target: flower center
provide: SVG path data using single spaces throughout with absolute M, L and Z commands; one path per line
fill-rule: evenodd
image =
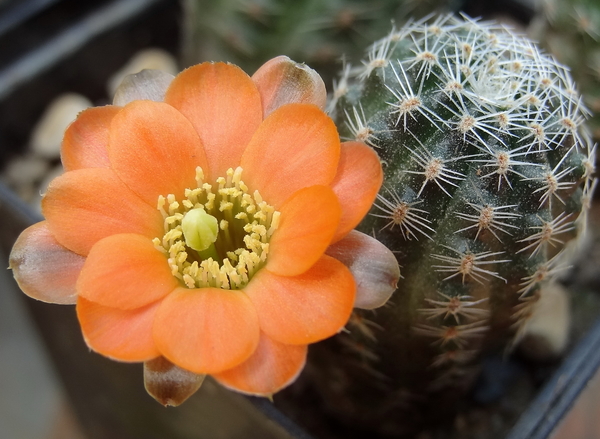
M 166 255 L 172 274 L 190 288 L 213 287 L 227 289 L 239 289 L 245 286 L 256 272 L 265 264 L 269 250 L 269 240 L 278 226 L 280 213 L 262 199 L 258 191 L 251 192 L 241 179 L 242 168 L 229 169 L 224 177 L 219 177 L 216 181 L 217 189 L 204 181 L 203 169 L 196 167 L 196 188 L 184 190 L 186 199 L 179 202 L 173 194 L 159 196 L 157 207 L 164 219 L 164 234 L 162 238 L 154 238 L 153 242 L 156 248 Z

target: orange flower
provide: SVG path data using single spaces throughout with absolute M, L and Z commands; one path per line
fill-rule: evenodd
M 397 268 L 393 255 L 370 237 L 352 231 L 370 207 L 383 179 L 378 157 L 368 146 L 355 142 L 340 143 L 333 121 L 322 111 L 326 99 L 324 85 L 317 73 L 282 56 L 267 63 L 251 78 L 232 64 L 206 63 L 189 68 L 174 78 L 160 72 L 146 71 L 128 78 L 117 92 L 114 105 L 84 110 L 64 135 L 62 158 L 66 173 L 52 181 L 41 205 L 46 219 L 23 232 L 11 252 L 10 264 L 21 287 L 30 297 L 54 303 L 75 303 L 84 338 L 92 350 L 119 361 L 146 362 L 146 386 L 163 403 L 177 404 L 190 395 L 170 395 L 162 383 L 172 367 L 183 369 L 192 394 L 199 375 L 210 374 L 227 387 L 250 394 L 270 395 L 293 381 L 304 365 L 308 345 L 337 333 L 345 324 L 354 305 L 370 308 L 383 304 L 394 289 Z

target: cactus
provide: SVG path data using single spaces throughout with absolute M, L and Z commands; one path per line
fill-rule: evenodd
M 593 111 L 594 115 L 589 122 L 593 136 L 596 141 L 600 140 L 600 3 L 596 0 L 544 0 L 539 3 L 540 10 L 530 26 L 530 34 L 561 62 L 569 67 L 572 75 L 579 87 L 589 108 Z
M 512 346 L 527 332 L 528 322 L 544 289 L 568 268 L 570 256 L 586 229 L 586 218 L 596 180 L 593 175 L 595 150 L 583 125 L 588 114 L 565 67 L 539 51 L 533 43 L 500 25 L 444 15 L 431 23 L 420 21 L 395 31 L 373 45 L 359 68 L 346 67 L 334 90 L 331 105 L 342 138 L 364 141 L 378 152 L 384 168 L 384 184 L 369 215 L 360 226 L 363 232 L 372 234 L 396 253 L 403 276 L 389 305 L 376 312 L 356 312 L 347 327 L 349 333 L 342 334 L 312 357 L 318 389 L 333 411 L 352 424 L 382 432 L 396 432 L 418 418 L 414 406 L 429 392 L 450 388 L 452 398 L 473 381 L 480 351 Z M 443 404 L 436 396 L 434 412 L 451 411 L 455 404 Z M 408 416 L 397 414 L 407 408 Z
M 229 0 L 216 2 L 207 0 L 185 0 L 184 4 L 185 14 L 184 51 L 184 64 L 189 65 L 208 60 L 233 62 L 248 71 L 255 71 L 263 62 L 275 56 L 284 54 L 299 62 L 307 62 L 322 75 L 335 75 L 337 64 L 343 55 L 352 59 L 353 55 L 360 55 L 366 46 L 378 36 L 378 29 L 387 28 L 392 20 L 403 23 L 409 15 L 421 17 L 440 7 L 450 10 L 459 6 L 460 0 L 390 1 L 350 0 Z

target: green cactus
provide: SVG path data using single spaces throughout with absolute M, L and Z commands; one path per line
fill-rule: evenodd
M 347 332 L 312 355 L 318 391 L 330 402 L 328 409 L 344 416 L 344 421 L 379 431 L 398 431 L 419 417 L 409 412 L 427 392 L 451 387 L 455 396 L 472 383 L 480 351 L 512 345 L 526 332 L 529 320 L 545 287 L 568 268 L 570 256 L 586 229 L 586 218 L 594 186 L 594 150 L 583 124 L 588 114 L 565 67 L 543 53 L 530 41 L 497 24 L 444 16 L 431 23 L 415 22 L 373 44 L 360 68 L 346 67 L 334 90 L 331 105 L 342 138 L 365 141 L 378 151 L 385 172 L 384 183 L 376 203 L 359 228 L 375 236 L 396 253 L 403 275 L 391 304 L 375 312 L 362 311 L 349 322 Z M 435 412 L 451 411 L 455 404 L 443 404 L 436 398 Z M 408 416 L 398 415 L 398 410 L 409 407 Z
M 184 64 L 189 65 L 208 60 L 221 60 L 235 63 L 247 71 L 254 71 L 268 59 L 283 54 L 299 62 L 306 62 L 325 76 L 333 76 L 338 68 L 337 64 L 343 55 L 349 57 L 360 56 L 365 47 L 377 37 L 380 29 L 389 27 L 391 21 L 405 22 L 409 15 L 420 17 L 442 7 L 448 10 L 458 7 L 462 0 L 392 0 L 230 0 L 213 1 L 208 0 L 184 0 L 185 15 L 184 50 Z
M 540 41 L 541 45 L 557 58 L 559 62 L 568 66 L 584 97 L 585 102 L 594 114 L 589 122 L 595 141 L 600 140 L 600 3 L 596 0 L 542 0 L 540 4 L 540 10 L 530 27 L 530 33 L 534 39 Z

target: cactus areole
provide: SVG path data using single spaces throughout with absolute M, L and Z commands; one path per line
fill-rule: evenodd
M 364 141 L 378 151 L 385 173 L 384 184 L 368 217 L 361 223 L 362 231 L 373 235 L 396 253 L 403 275 L 391 304 L 374 313 L 355 314 L 348 326 L 349 334 L 340 334 L 340 352 L 355 352 L 359 364 L 352 382 L 379 380 L 382 391 L 350 408 L 357 418 L 376 418 L 389 424 L 391 414 L 402 405 L 400 395 L 466 385 L 474 375 L 469 373 L 485 343 L 511 347 L 527 332 L 528 321 L 545 286 L 569 267 L 570 256 L 586 230 L 586 218 L 596 181 L 594 177 L 594 148 L 583 124 L 588 114 L 566 68 L 538 50 L 534 43 L 498 24 L 445 16 L 432 22 L 414 22 L 374 43 L 361 67 L 346 66 L 336 85 L 330 105 L 343 138 Z M 335 389 L 328 397 L 336 400 Z

